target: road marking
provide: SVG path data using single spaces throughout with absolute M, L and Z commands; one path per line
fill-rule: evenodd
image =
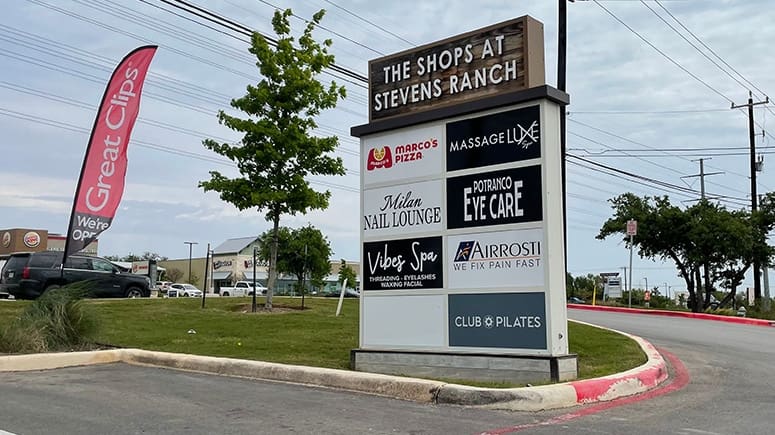
M 16 434 L 2 430 L 1 428 L 0 430 L 0 435 L 16 435 Z
M 565 414 L 543 421 L 490 430 L 479 433 L 479 435 L 500 435 L 518 432 L 527 429 L 538 427 L 555 425 L 588 415 L 595 414 L 608 409 L 650 399 L 677 391 L 682 389 L 688 384 L 690 379 L 688 371 L 681 361 L 674 354 L 660 349 L 660 353 L 669 361 L 673 368 L 675 375 L 671 383 L 663 388 L 653 389 L 638 395 L 626 397 L 607 402 L 602 402 L 598 404 L 583 408 L 578 411 Z
M 696 429 L 688 428 L 684 428 L 680 430 L 682 431 L 694 433 L 708 435 L 722 435 L 719 433 L 713 432 Z

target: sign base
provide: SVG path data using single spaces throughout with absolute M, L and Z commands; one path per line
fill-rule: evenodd
M 387 351 L 379 350 L 352 349 L 350 363 L 352 369 L 359 371 L 426 378 L 431 378 L 486 382 L 530 383 L 549 382 L 561 382 L 573 380 L 578 377 L 577 354 L 553 356 L 476 354 L 432 352 Z

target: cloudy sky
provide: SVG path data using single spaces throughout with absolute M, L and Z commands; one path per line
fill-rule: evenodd
M 133 133 L 125 194 L 113 226 L 100 237 L 100 255 L 154 252 L 173 258 L 188 257 L 187 241 L 196 241 L 194 256 L 203 256 L 207 242 L 216 245 L 229 238 L 260 234 L 269 226 L 257 211 L 241 211 L 196 187 L 214 169 L 236 176 L 231 163 L 200 145 L 204 137 L 233 142 L 240 138 L 217 123 L 216 112 L 258 80 L 255 65 L 247 50 L 247 38 L 157 0 L 15 0 L 6 4 L 0 21 L 0 163 L 0 228 L 39 228 L 64 234 L 89 132 L 107 79 L 118 61 L 133 48 L 148 43 L 160 45 L 145 87 L 140 116 Z M 721 197 L 729 208 L 741 208 L 750 202 L 747 118 L 729 106 L 746 102 L 751 89 L 757 101 L 775 90 L 775 58 L 770 44 L 775 40 L 775 11 L 767 0 L 621 1 L 578 1 L 568 5 L 568 88 L 572 101 L 568 123 L 568 149 L 575 157 L 568 160 L 568 214 L 569 272 L 579 274 L 617 271 L 628 264 L 627 251 L 619 240 L 597 241 L 594 236 L 611 211 L 606 199 L 628 191 L 641 195 L 669 195 L 675 203 L 690 204 L 699 194 L 696 159 L 707 158 L 704 171 L 720 173 L 706 178 L 707 194 Z M 303 19 L 321 8 L 328 10 L 316 37 L 334 39 L 333 51 L 338 65 L 366 76 L 368 60 L 527 14 L 544 23 L 547 83 L 556 85 L 557 4 L 551 1 L 503 0 L 462 1 L 274 0 L 190 0 L 214 13 L 269 35 L 274 7 L 290 8 Z M 320 118 L 320 134 L 340 136 L 339 152 L 349 172 L 343 177 L 313 179 L 317 187 L 333 192 L 329 210 L 284 218 L 281 224 L 294 227 L 310 223 L 321 229 L 331 241 L 335 258 L 359 259 L 359 143 L 349 135 L 350 127 L 367 122 L 367 92 L 362 83 L 324 75 L 320 79 L 347 84 L 349 98 Z M 770 156 L 775 134 L 766 129 L 775 124 L 775 110 L 771 105 L 756 108 L 757 143 L 766 165 L 758 175 L 758 192 L 771 191 L 775 183 Z M 684 287 L 672 265 L 634 259 L 633 283 Z M 657 181 L 651 182 L 611 172 L 611 167 Z M 301 30 L 303 22 L 295 17 L 292 25 Z

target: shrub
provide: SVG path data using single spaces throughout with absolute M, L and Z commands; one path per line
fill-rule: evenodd
M 20 316 L 11 323 L 8 328 L 0 333 L 0 352 L 13 353 L 33 353 L 59 351 L 84 350 L 94 347 L 94 338 L 98 328 L 97 317 L 82 300 L 89 292 L 88 283 L 75 283 L 64 287 L 46 292 L 25 309 Z

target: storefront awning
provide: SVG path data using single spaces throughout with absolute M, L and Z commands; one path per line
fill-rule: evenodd
M 230 279 L 232 272 L 230 271 L 224 271 L 220 272 L 214 272 L 213 275 L 212 279 L 217 281 L 220 280 L 226 280 Z
M 269 277 L 268 276 L 267 272 L 261 271 L 256 271 L 256 280 L 261 281 L 261 280 L 265 280 Z M 247 270 L 243 272 L 246 281 L 252 281 L 253 279 L 253 274 L 252 270 Z

